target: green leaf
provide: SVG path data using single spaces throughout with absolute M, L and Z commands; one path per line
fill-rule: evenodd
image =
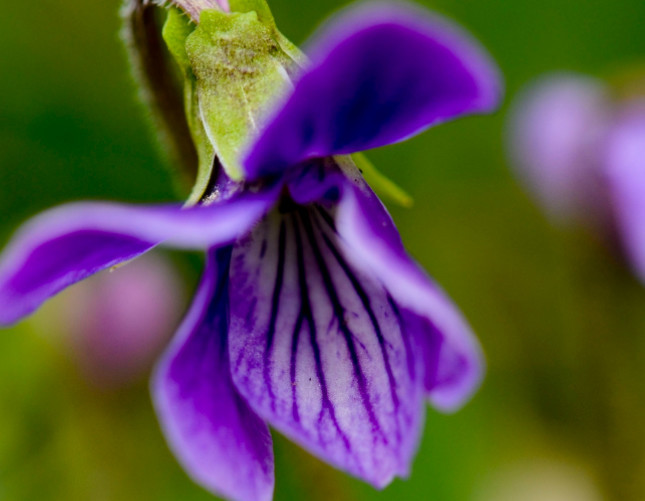
M 361 153 L 357 153 L 350 156 L 363 175 L 365 179 L 378 195 L 397 203 L 403 207 L 410 208 L 413 204 L 413 200 L 411 196 L 387 177 L 378 171 L 365 155 Z
M 256 11 L 226 14 L 215 10 L 206 10 L 201 13 L 200 23 L 186 41 L 186 50 L 195 76 L 200 116 L 206 132 L 225 171 L 233 179 L 242 179 L 240 156 L 245 145 L 259 130 L 262 118 L 266 113 L 268 105 L 290 86 L 291 82 L 285 67 L 281 62 L 286 57 L 267 26 L 261 22 Z

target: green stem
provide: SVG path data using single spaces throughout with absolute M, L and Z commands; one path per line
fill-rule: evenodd
M 141 90 L 141 98 L 150 111 L 155 126 L 159 134 L 160 145 L 178 171 L 183 192 L 185 186 L 192 186 L 197 173 L 198 158 L 185 115 L 182 85 L 176 75 L 162 38 L 158 17 L 158 7 L 148 0 L 126 0 L 123 10 L 124 26 L 124 37 L 135 77 Z M 183 0 L 176 0 L 175 4 L 191 15 L 199 15 L 200 4 L 204 4 L 203 9 L 215 3 L 215 8 L 220 8 L 214 0 L 203 0 L 199 2 Z

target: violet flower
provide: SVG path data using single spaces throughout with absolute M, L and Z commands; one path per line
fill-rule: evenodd
M 572 74 L 561 74 L 544 77 L 529 87 L 517 100 L 509 120 L 509 150 L 512 163 L 529 190 L 552 218 L 559 222 L 583 222 L 601 234 L 611 238 L 618 236 L 637 275 L 645 282 L 645 153 L 645 96 L 632 96 L 621 102 L 614 100 L 608 86 L 600 80 L 588 76 Z
M 270 500 L 274 481 L 270 425 L 322 459 L 380 488 L 396 476 L 407 476 L 421 433 L 426 398 L 439 410 L 452 411 L 461 405 L 480 385 L 483 367 L 480 349 L 461 313 L 406 252 L 390 216 L 349 157 L 338 156 L 401 141 L 435 124 L 464 114 L 492 111 L 500 99 L 501 87 L 496 68 L 479 46 L 457 28 L 416 8 L 396 3 L 357 7 L 328 24 L 310 47 L 311 62 L 250 146 L 242 163 L 243 181 L 232 181 L 218 168 L 210 190 L 196 208 L 141 207 L 103 203 L 78 203 L 57 208 L 34 219 L 19 232 L 2 257 L 0 267 L 0 323 L 8 325 L 25 316 L 58 291 L 102 269 L 133 259 L 156 245 L 207 251 L 206 268 L 192 307 L 154 375 L 153 396 L 164 431 L 175 454 L 196 481 L 216 494 L 239 500 Z

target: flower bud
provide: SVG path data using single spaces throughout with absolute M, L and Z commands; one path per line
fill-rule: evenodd
M 90 382 L 100 387 L 117 387 L 133 382 L 150 370 L 153 362 L 177 327 L 184 304 L 184 293 L 180 280 L 168 262 L 158 255 L 146 255 L 125 265 L 98 274 L 68 290 L 57 299 L 55 317 L 48 315 L 40 318 L 49 321 L 55 320 L 65 345 L 69 347 L 73 359 Z
M 586 76 L 571 74 L 559 74 L 541 79 L 530 86 L 516 99 L 511 112 L 508 131 L 508 147 L 511 163 L 520 179 L 551 219 L 557 222 L 582 221 L 594 225 L 604 218 L 607 211 L 605 192 L 601 178 L 601 154 L 599 150 L 609 117 L 610 105 L 606 88 L 602 82 Z

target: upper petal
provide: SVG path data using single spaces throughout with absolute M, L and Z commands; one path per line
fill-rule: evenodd
M 134 258 L 159 243 L 176 247 L 201 249 L 230 243 L 253 225 L 274 202 L 275 190 L 257 193 L 246 193 L 215 205 L 185 209 L 167 206 L 145 207 L 100 203 L 81 203 L 69 204 L 46 212 L 30 221 L 18 232 L 0 258 L 0 326 L 12 323 L 37 309 L 42 302 L 66 287 L 96 272 Z
M 406 476 L 417 445 L 423 417 L 423 383 L 411 339 L 382 285 L 371 276 L 349 265 L 342 254 L 337 237 L 327 222 L 328 216 L 322 208 L 297 209 L 284 214 L 273 212 L 234 248 L 231 267 L 230 352 L 234 382 L 251 406 L 273 426 L 325 460 L 379 487 L 388 484 L 394 476 Z
M 645 282 L 645 100 L 637 103 L 631 103 L 618 118 L 611 131 L 606 146 L 605 171 L 612 197 L 612 203 L 621 231 L 622 238 L 633 267 L 641 280 Z
M 346 176 L 343 180 L 335 219 L 336 229 L 343 243 L 347 258 L 356 266 L 376 275 L 404 311 L 408 324 L 416 326 L 412 331 L 422 334 L 417 338 L 422 343 L 426 361 L 426 387 L 432 404 L 444 410 L 453 410 L 463 404 L 480 385 L 483 373 L 483 359 L 480 347 L 470 327 L 457 307 L 406 252 L 398 232 L 387 210 L 351 164 L 345 163 L 343 167 Z
M 351 9 L 329 23 L 310 46 L 311 64 L 306 70 L 287 99 L 278 107 L 263 132 L 252 146 L 245 162 L 246 175 L 250 178 L 276 172 L 309 158 L 351 153 L 401 141 L 433 125 L 466 113 L 488 112 L 496 107 L 500 98 L 502 85 L 496 67 L 478 43 L 460 29 L 445 20 L 407 4 L 369 3 Z
M 274 482 L 272 443 L 268 427 L 248 406 L 237 392 L 231 381 L 227 347 L 228 270 L 230 258 L 230 247 L 210 255 L 199 290 L 192 306 L 174 341 L 164 356 L 153 378 L 153 397 L 160 420 L 169 444 L 189 474 L 199 483 L 215 494 L 238 501 L 271 501 Z

